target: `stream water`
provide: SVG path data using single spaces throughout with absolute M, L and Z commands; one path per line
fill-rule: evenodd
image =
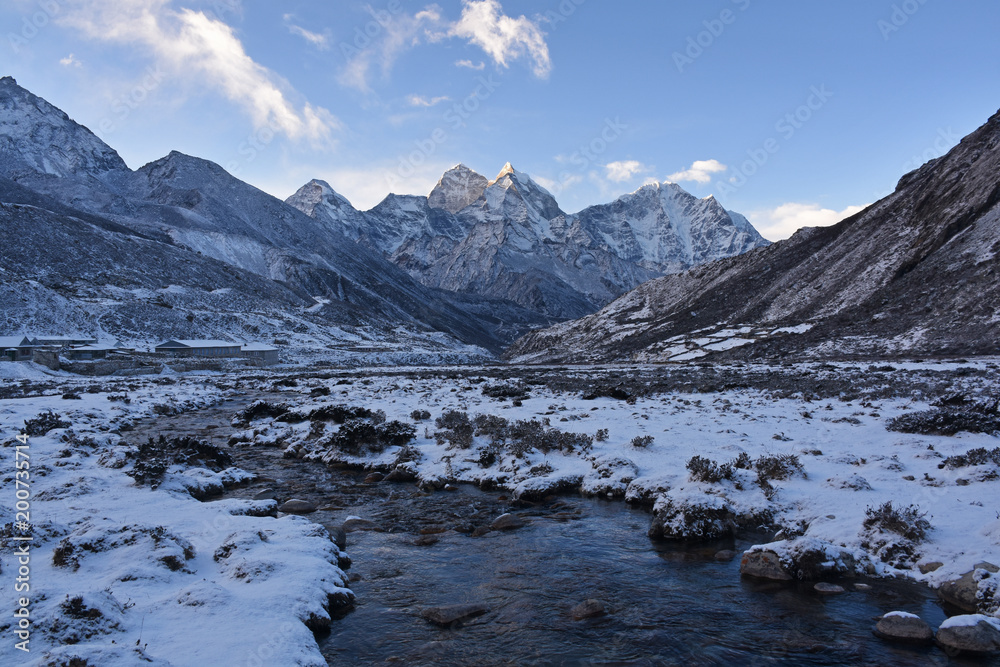
M 321 465 L 284 459 L 276 449 L 234 448 L 237 464 L 262 476 L 257 484 L 228 494 L 246 498 L 266 487 L 280 498 L 294 497 L 313 501 L 322 508 L 309 518 L 335 530 L 350 515 L 371 520 L 369 529 L 349 532 L 347 550 L 353 562 L 348 572 L 358 605 L 337 621 L 319 644 L 329 664 L 444 665 L 882 665 L 1000 665 L 1000 660 L 951 659 L 939 649 L 898 646 L 878 640 L 870 632 L 878 616 L 894 610 L 916 613 L 935 627 L 946 617 L 930 590 L 908 582 L 865 581 L 870 590 L 855 590 L 853 581 L 842 582 L 847 593 L 822 597 L 808 586 L 761 582 L 740 577 L 738 554 L 753 543 L 743 541 L 686 546 L 654 541 L 646 536 L 649 514 L 625 504 L 565 496 L 536 505 L 508 506 L 505 496 L 466 486 L 450 492 L 422 493 L 412 484 L 364 483 L 364 473 L 332 470 Z M 222 443 L 230 431 L 227 420 L 240 405 L 230 403 L 200 412 L 138 423 L 138 434 L 190 434 Z M 424 608 L 462 603 L 483 604 L 489 611 L 457 627 L 439 628 L 420 617 Z M 528 523 L 523 528 L 473 538 L 468 532 L 510 510 Z M 606 615 L 575 621 L 570 609 L 589 598 L 603 601 Z M 736 551 L 736 558 L 718 558 L 724 550 Z

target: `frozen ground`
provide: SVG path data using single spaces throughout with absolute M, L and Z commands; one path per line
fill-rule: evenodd
M 195 500 L 213 486 L 237 484 L 249 475 L 237 469 L 172 468 L 156 490 L 133 481 L 141 435 L 127 430 L 136 416 L 195 409 L 250 391 L 268 390 L 270 411 L 233 426 L 241 445 L 280 446 L 293 456 L 396 473 L 431 490 L 460 480 L 503 489 L 528 501 L 556 492 L 583 493 L 629 499 L 652 507 L 658 532 L 686 538 L 728 527 L 777 529 L 786 546 L 807 542 L 853 558 L 859 574 L 905 577 L 935 586 L 957 578 L 982 561 L 1000 562 L 1000 461 L 988 457 L 1000 444 L 989 432 L 928 435 L 886 430 L 888 421 L 932 409 L 995 416 L 998 393 L 994 360 L 947 364 L 910 363 L 879 367 L 837 365 L 574 369 L 378 369 L 285 377 L 278 373 L 120 381 L 6 380 L 0 415 L 4 447 L 0 476 L 6 489 L 14 486 L 14 438 L 26 420 L 49 408 L 72 425 L 30 438 L 32 655 L 15 651 L 11 621 L 0 622 L 0 663 L 37 664 L 78 655 L 94 665 L 136 664 L 144 656 L 157 665 L 240 664 L 281 654 L 281 664 L 323 664 L 310 628 L 322 627 L 332 603 L 350 601 L 337 550 L 323 529 L 299 517 L 244 516 L 274 511 L 273 503 Z M 866 525 L 867 513 L 891 501 L 897 509 L 913 507 L 929 524 L 921 538 Z M 9 493 L 2 516 L 4 590 L 13 591 L 15 510 Z M 340 404 L 384 412 L 343 425 L 311 411 Z M 407 437 L 410 426 L 416 436 L 405 446 L 377 444 L 378 438 Z M 764 476 L 759 461 L 797 462 Z M 988 458 L 957 458 L 981 448 Z M 983 608 L 995 614 L 995 600 L 983 598 Z M 80 400 L 62 398 L 75 385 Z M 979 590 L 996 590 L 992 577 Z M 111 400 L 127 392 L 130 402 Z
M 18 597 L 30 599 L 30 654 L 15 648 L 17 620 L 8 612 L 0 622 L 0 663 L 7 665 L 170 665 L 270 664 L 270 658 L 281 654 L 283 664 L 325 665 L 308 625 L 319 628 L 330 619 L 327 609 L 333 601 L 351 596 L 343 573 L 336 565 L 340 553 L 323 528 L 299 517 L 248 516 L 274 511 L 274 502 L 255 503 L 231 500 L 203 504 L 191 496 L 209 485 L 238 483 L 252 476 L 233 467 L 219 472 L 189 467 L 184 474 L 167 474 L 158 489 L 134 484 L 126 460 L 129 449 L 117 431 L 132 418 L 158 411 L 195 410 L 218 401 L 219 390 L 201 380 L 168 385 L 131 383 L 132 391 L 120 386 L 132 402 L 110 401 L 108 392 L 80 393 L 81 399 L 62 399 L 62 393 L 0 401 L 0 429 L 4 444 L 0 477 L 6 490 L 0 534 L 4 605 L 13 612 Z M 30 464 L 20 489 L 29 488 L 31 536 L 28 589 L 15 594 L 19 546 L 15 512 L 15 437 L 25 422 L 49 408 L 71 426 L 28 438 L 28 447 L 18 461 Z

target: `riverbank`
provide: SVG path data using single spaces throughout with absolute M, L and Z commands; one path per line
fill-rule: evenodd
M 471 539 L 516 539 L 491 525 L 503 513 L 580 494 L 630 501 L 654 512 L 632 515 L 630 530 L 657 538 L 736 540 L 743 550 L 754 530 L 776 531 L 785 546 L 807 540 L 851 552 L 851 566 L 825 573 L 823 579 L 903 578 L 935 587 L 958 578 L 983 561 L 1000 561 L 999 485 L 995 435 L 957 430 L 952 436 L 929 433 L 986 426 L 998 392 L 994 363 L 987 361 L 868 367 L 840 365 L 570 369 L 402 369 L 295 374 L 259 372 L 233 376 L 149 378 L 95 383 L 73 379 L 8 385 L 0 402 L 5 486 L 14 484 L 16 450 L 11 445 L 24 423 L 51 409 L 56 421 L 30 439 L 32 655 L 16 653 L 13 623 L 0 629 L 11 640 L 0 648 L 0 658 L 19 664 L 56 664 L 76 656 L 93 664 L 233 664 L 274 664 L 327 664 L 314 634 L 354 600 L 343 554 L 318 524 L 297 516 L 272 517 L 278 503 L 297 492 L 314 493 L 321 511 L 311 518 L 334 530 L 353 516 L 389 535 L 403 533 L 414 548 Z M 143 446 L 157 419 L 180 413 L 215 415 L 192 443 L 170 432 L 165 443 Z M 890 525 L 865 524 L 887 501 L 928 523 L 918 539 L 900 540 Z M 16 506 L 4 507 L 0 569 L 7 590 L 14 590 Z M 416 492 L 415 503 L 431 497 L 433 511 L 381 510 L 379 502 L 352 503 L 373 493 L 389 499 Z M 257 479 L 238 463 L 263 453 L 282 462 L 284 479 Z M 466 483 L 501 491 L 470 503 L 466 494 L 445 491 Z M 304 490 L 296 476 L 305 464 L 313 471 L 331 470 Z M 256 396 L 266 401 L 225 427 L 226 420 Z M 338 477 L 341 468 L 359 469 L 348 482 Z
M 0 477 L 11 492 L 1 511 L 0 565 L 7 608 L 23 597 L 26 623 L 11 615 L 0 621 L 0 662 L 12 665 L 135 665 L 274 664 L 325 665 L 312 632 L 329 625 L 331 609 L 352 599 L 343 571 L 336 565 L 341 554 L 324 529 L 301 517 L 272 518 L 275 501 L 200 502 L 193 496 L 253 481 L 254 475 L 233 466 L 211 466 L 208 449 L 198 452 L 184 465 L 167 464 L 158 476 L 155 461 L 147 458 L 144 477 L 134 473 L 141 441 L 129 429 L 141 416 L 203 410 L 217 403 L 220 391 L 210 383 L 174 381 L 168 384 L 133 382 L 87 393 L 87 385 L 63 386 L 69 392 L 0 401 L 0 426 L 3 442 Z M 15 475 L 24 498 L 22 507 L 14 506 Z M 14 440 L 28 422 L 28 434 L 18 451 Z

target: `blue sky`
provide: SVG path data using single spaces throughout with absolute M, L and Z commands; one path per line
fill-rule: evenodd
M 802 225 L 829 224 L 891 192 L 901 174 L 946 151 L 1000 108 L 1000 40 L 995 39 L 1000 12 L 995 0 L 843 0 L 839 2 L 738 0 L 674 1 L 541 0 L 338 1 L 186 0 L 6 0 L 0 7 L 5 34 L 0 50 L 0 69 L 95 131 L 135 169 L 175 149 L 217 162 L 245 180 L 283 199 L 311 178 L 322 178 L 364 210 L 391 192 L 427 194 L 442 172 L 459 161 L 492 178 L 508 160 L 550 189 L 568 212 L 611 200 L 652 180 L 674 180 L 699 197 L 714 194 L 727 207 L 744 213 L 771 239 L 783 238 Z

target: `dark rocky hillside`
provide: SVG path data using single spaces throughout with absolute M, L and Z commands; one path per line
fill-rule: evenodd
M 1000 245 L 1000 116 L 996 115 L 947 154 L 902 177 L 895 192 L 862 212 L 832 227 L 803 229 L 787 241 L 648 282 L 593 315 L 527 335 L 507 351 L 510 359 L 539 362 L 568 362 L 624 360 L 663 361 L 705 356 L 755 358 L 995 354 L 1000 343 L 1000 284 L 997 274 Z

